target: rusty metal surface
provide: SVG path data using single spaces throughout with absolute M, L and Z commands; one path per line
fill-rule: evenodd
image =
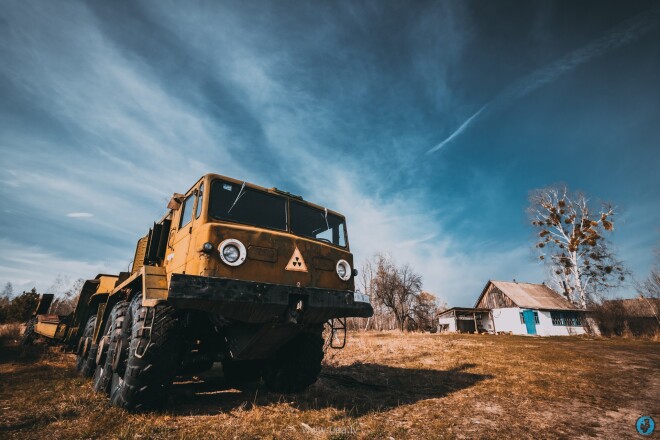
M 148 236 L 144 236 L 138 240 L 132 266 L 131 274 L 134 274 L 141 269 L 144 264 L 144 260 L 146 255 Z
M 60 323 L 60 316 L 55 314 L 43 314 L 41 315 L 37 315 L 37 322 L 44 323 L 53 323 L 57 324 Z
M 96 313 L 99 303 L 105 302 L 109 294 L 113 289 L 118 279 L 116 275 L 102 274 L 98 274 L 94 279 L 86 280 L 82 287 L 76 307 L 70 321 L 69 328 L 65 333 L 65 342 L 69 347 L 77 343 L 84 330 L 85 325 L 92 314 Z
M 55 338 L 58 328 L 59 324 L 55 322 L 56 323 L 46 322 L 36 322 L 34 329 L 35 333 L 48 338 Z
M 151 307 L 162 301 L 167 300 L 168 294 L 168 284 L 165 269 L 161 267 L 144 266 L 141 270 L 142 274 L 142 283 L 143 305 Z
M 303 300 L 305 304 L 303 316 L 303 323 L 322 323 L 331 318 L 346 317 L 370 317 L 374 312 L 369 304 L 353 301 L 352 292 L 325 289 L 297 287 L 259 282 L 249 282 L 241 280 L 173 274 L 171 278 L 168 302 L 176 306 L 192 308 L 220 314 L 225 318 L 243 322 L 262 323 L 282 318 L 294 300 Z
M 271 325 L 267 324 L 257 325 L 253 325 L 239 324 L 228 327 L 224 332 L 228 346 L 228 350 L 234 360 L 265 359 L 271 357 L 279 348 L 304 330 L 302 326 L 288 325 Z
M 176 270 L 168 267 L 168 272 L 229 278 L 260 282 L 268 282 L 292 286 L 315 287 L 350 291 L 354 290 L 354 280 L 342 281 L 335 272 L 336 262 L 344 258 L 353 268 L 353 256 L 347 250 L 285 232 L 271 230 L 242 225 L 213 222 L 193 227 L 190 239 L 189 250 L 175 248 L 173 253 L 187 252 L 188 261 Z M 230 267 L 223 263 L 216 248 L 226 238 L 232 238 L 240 241 L 247 247 L 247 260 L 238 267 Z M 306 272 L 285 270 L 297 247 L 308 268 Z M 209 254 L 204 254 L 200 250 L 205 242 L 211 243 L 215 249 Z

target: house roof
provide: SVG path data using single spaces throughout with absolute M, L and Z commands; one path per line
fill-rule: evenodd
M 453 307 L 443 311 L 438 314 L 439 318 L 446 315 L 457 315 L 477 313 L 482 313 L 489 312 L 491 309 L 481 308 L 471 308 Z
M 475 307 L 478 305 L 491 284 L 492 284 L 511 300 L 517 307 L 523 308 L 549 310 L 580 310 L 576 306 L 567 300 L 549 287 L 543 284 L 537 284 L 517 282 L 491 281 L 486 285 L 476 302 Z

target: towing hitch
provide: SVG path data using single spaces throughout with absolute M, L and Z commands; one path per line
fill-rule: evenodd
M 346 342 L 346 332 L 347 334 L 346 318 L 333 318 L 327 323 L 330 327 L 331 331 L 330 338 L 330 347 L 334 349 L 344 349 Z

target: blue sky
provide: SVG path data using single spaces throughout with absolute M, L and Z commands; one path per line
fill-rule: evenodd
M 429 2 L 44 2 L 4 2 L 0 14 L 0 195 L 4 200 L 0 222 L 0 283 L 13 282 L 17 291 L 34 286 L 45 291 L 58 274 L 71 279 L 126 269 L 132 258 L 135 242 L 163 212 L 171 193 L 185 191 L 202 173 L 215 172 L 296 193 L 347 215 L 352 248 L 358 263 L 376 252 L 389 252 L 399 263 L 409 263 L 424 277 L 424 287 L 451 305 L 471 305 L 488 279 L 542 281 L 546 274 L 532 250 L 532 233 L 524 219 L 528 191 L 559 181 L 617 205 L 621 214 L 612 239 L 616 250 L 638 279 L 647 276 L 659 241 L 660 43 L 660 12 L 653 2 L 522 2 L 445 1 Z M 633 295 L 630 287 L 616 294 Z

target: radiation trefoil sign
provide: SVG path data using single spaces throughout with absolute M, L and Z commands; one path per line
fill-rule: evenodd
M 305 262 L 298 248 L 296 247 L 285 269 L 291 271 L 308 272 Z

